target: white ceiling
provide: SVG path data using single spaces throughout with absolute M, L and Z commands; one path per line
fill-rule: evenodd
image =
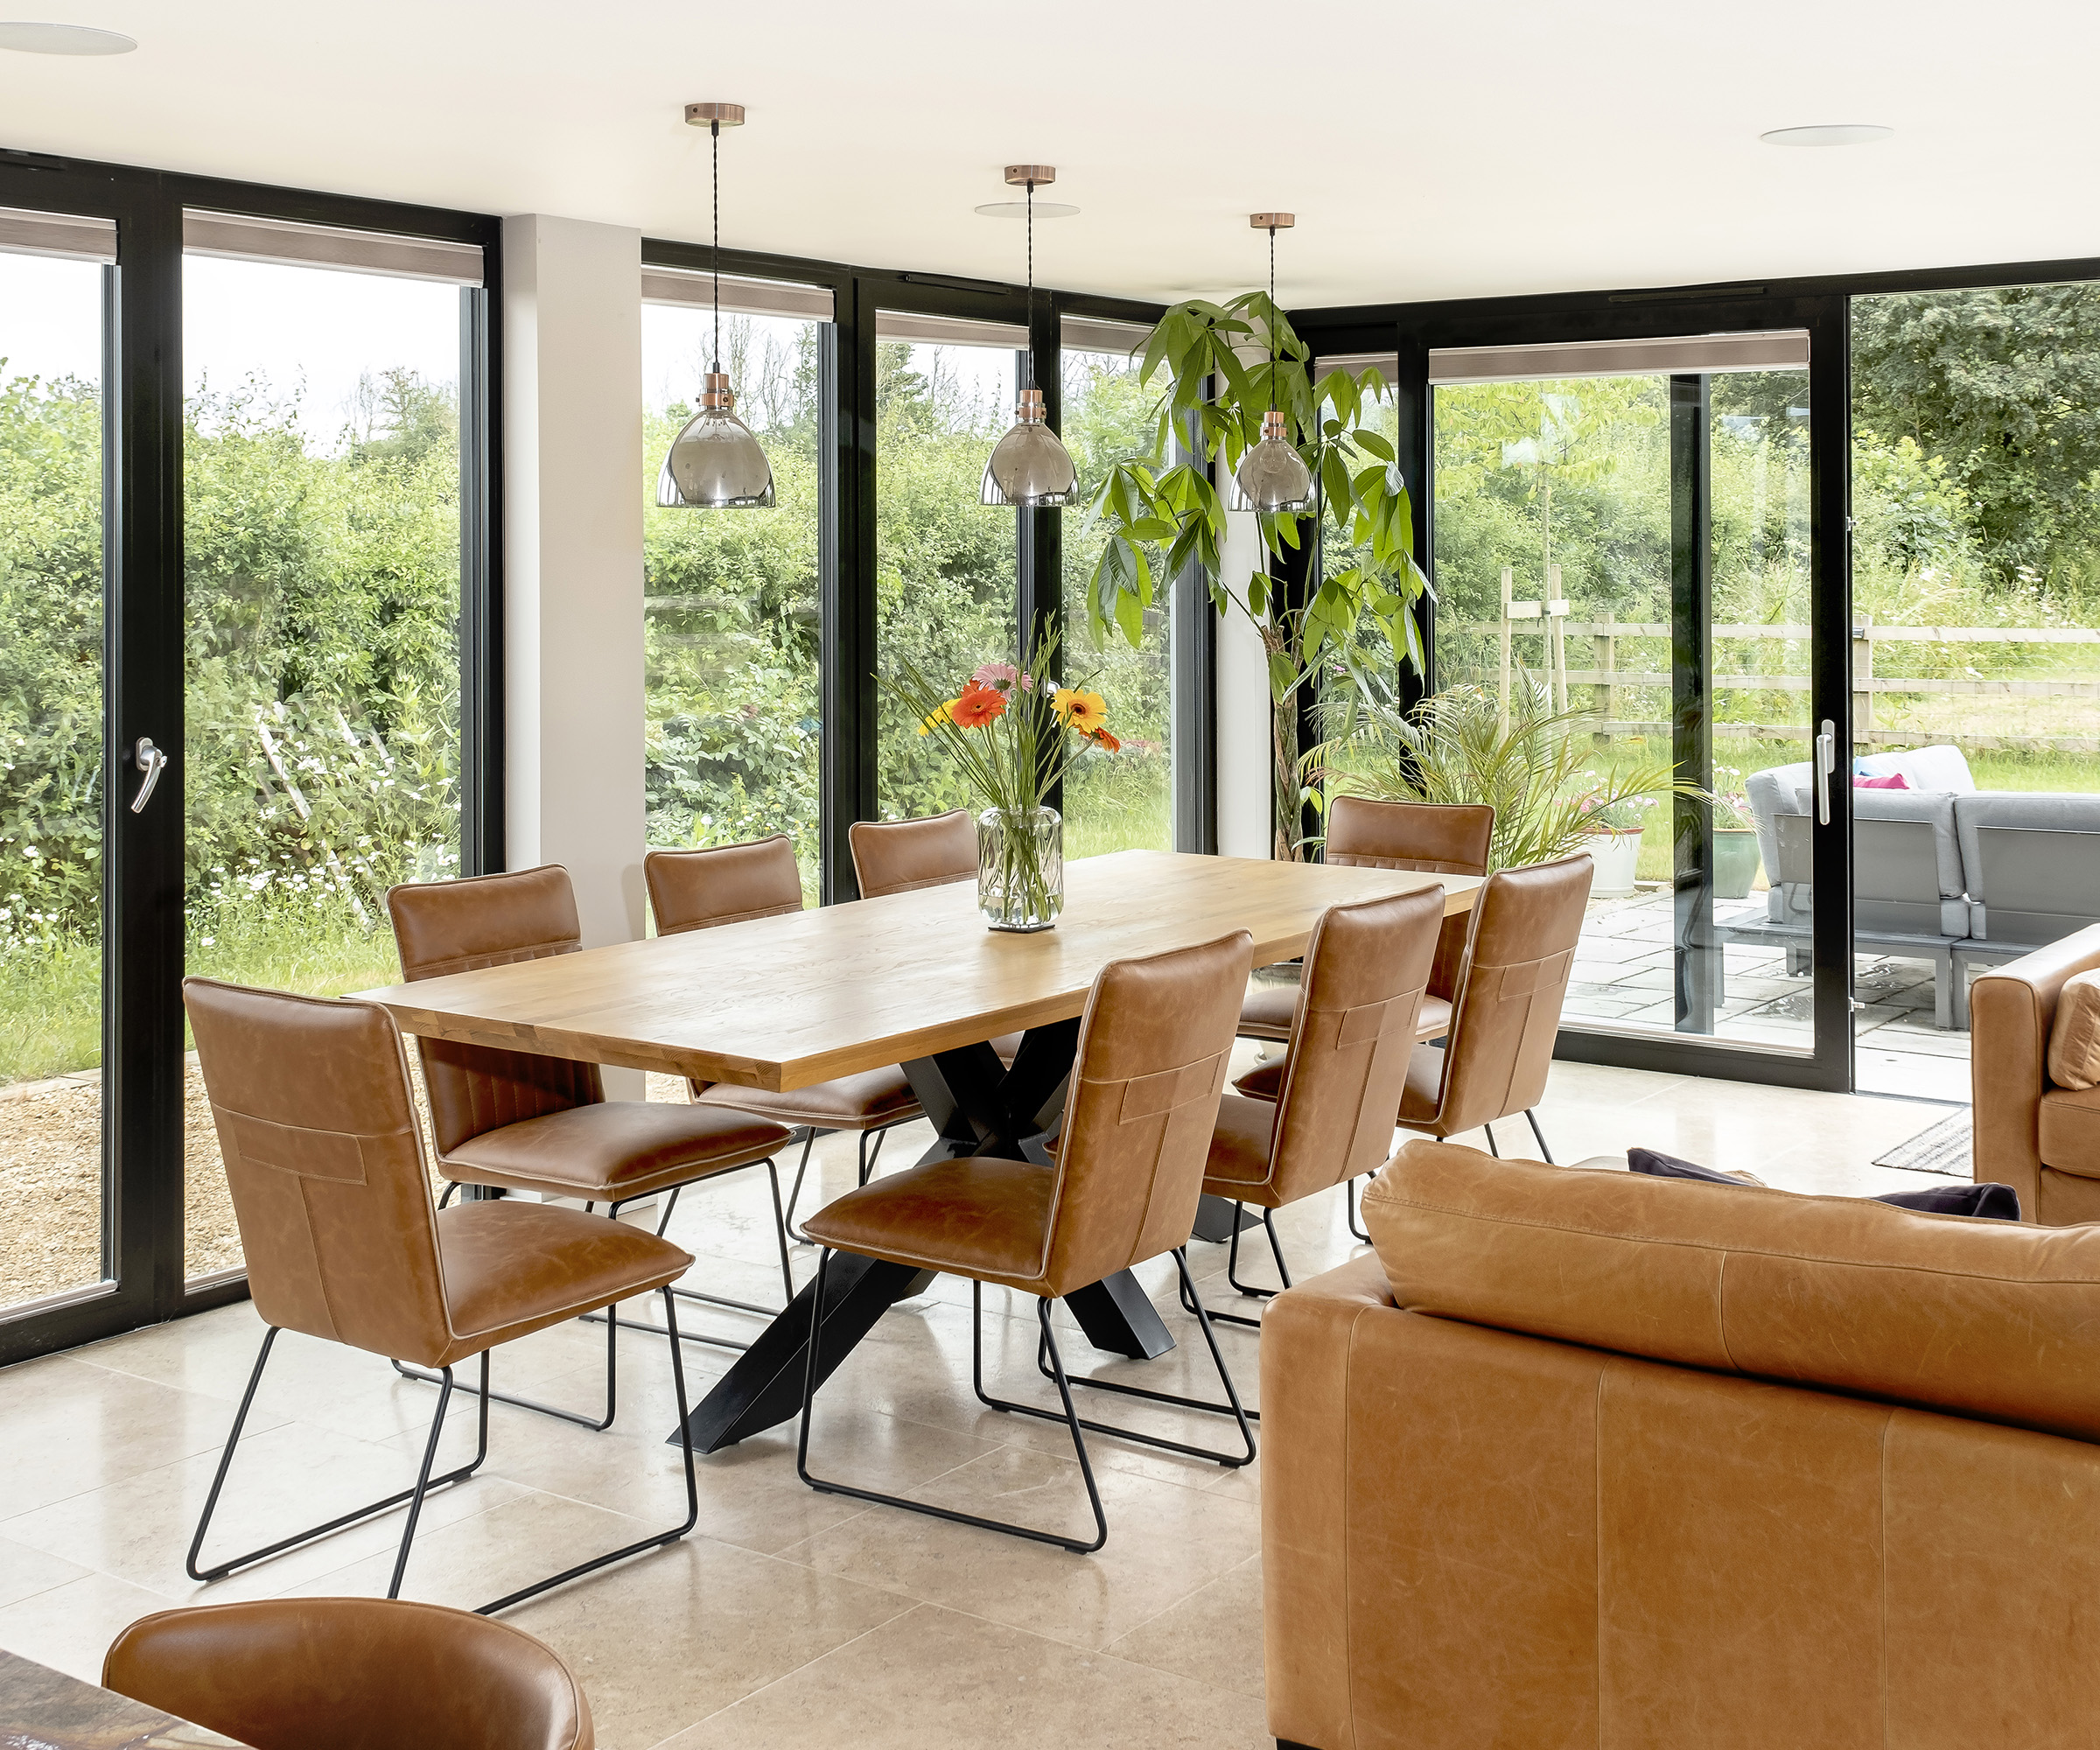
M 1295 209 L 1299 227 L 1279 240 L 1280 294 L 1298 306 L 2100 255 L 2100 220 L 2091 199 L 2091 89 L 2100 10 L 2061 0 L 2012 0 L 1980 12 L 1965 0 L 1769 0 L 1752 9 L 1666 0 L 1391 5 L 1377 0 L 1190 6 L 1083 0 L 1029 5 L 853 0 L 603 0 L 596 8 L 528 1 L 0 0 L 0 13 L 107 26 L 137 37 L 140 51 L 117 59 L 65 60 L 0 52 L 0 145 L 496 213 L 548 212 L 698 241 L 707 236 L 707 137 L 681 120 L 687 100 L 742 101 L 751 125 L 724 136 L 724 241 L 734 246 L 870 264 L 1018 280 L 1022 230 L 970 210 L 1001 195 L 1005 161 L 1052 162 L 1081 215 L 1037 227 L 1041 283 L 1158 299 L 1257 283 L 1266 251 L 1244 215 L 1263 207 Z M 1889 123 L 1892 142 L 1836 150 L 1760 145 L 1762 130 L 1832 121 Z

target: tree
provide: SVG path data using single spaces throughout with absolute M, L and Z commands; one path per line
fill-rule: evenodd
M 1289 860 L 1303 856 L 1303 811 L 1312 794 L 1300 780 L 1298 700 L 1333 662 L 1373 690 L 1357 633 L 1367 620 L 1382 632 L 1395 667 L 1422 663 L 1413 607 L 1428 585 L 1412 555 L 1412 507 L 1390 441 L 1366 422 L 1366 410 L 1386 392 L 1379 373 L 1333 371 L 1313 383 L 1307 349 L 1267 294 L 1256 290 L 1222 305 L 1196 298 L 1170 308 L 1146 340 L 1141 381 L 1166 373 L 1144 451 L 1110 466 L 1089 502 L 1087 525 L 1108 529 L 1089 585 L 1088 614 L 1097 628 L 1116 627 L 1135 645 L 1158 586 L 1192 562 L 1203 567 L 1215 608 L 1240 611 L 1263 639 L 1270 682 L 1275 857 Z M 1278 410 L 1316 486 L 1315 511 L 1256 516 L 1266 563 L 1243 578 L 1226 577 L 1222 562 L 1227 509 L 1210 476 L 1214 466 L 1232 472 L 1260 438 L 1263 416 Z M 1277 571 L 1328 522 L 1348 557 L 1296 589 L 1283 586 Z M 1261 345 L 1269 355 L 1250 368 L 1241 361 L 1240 349 Z

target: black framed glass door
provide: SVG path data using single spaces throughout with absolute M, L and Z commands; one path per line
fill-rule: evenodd
M 1570 749 L 1560 791 L 1608 803 L 1587 845 L 1598 872 L 1564 1019 L 1563 1056 L 1823 1088 L 1851 1086 L 1849 787 L 1826 781 L 1848 735 L 1844 308 L 1838 299 L 1760 300 L 1660 310 L 1611 309 L 1608 300 L 1472 316 L 1456 307 L 1426 323 L 1424 452 L 1431 486 L 1438 688 L 1465 690 L 1502 726 L 1544 721 L 1545 741 Z

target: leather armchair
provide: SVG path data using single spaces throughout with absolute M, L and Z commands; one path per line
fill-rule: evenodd
M 1326 1750 L 1631 1750 L 1676 1745 L 1934 1750 L 2085 1742 L 2100 1707 L 2091 1600 L 2100 1582 L 2100 1410 L 2082 1332 L 2100 1311 L 2100 1234 L 1920 1214 L 1880 1204 L 1493 1160 L 1469 1149 L 1418 1140 L 1403 1150 L 1363 1199 L 1380 1250 L 1298 1286 L 1270 1306 L 1262 1341 L 1264 1572 L 1270 1727 L 1282 1744 Z
M 2100 1088 L 2076 1091 L 2051 1084 L 2047 1069 L 2048 1046 L 2061 989 L 2076 973 L 2100 967 L 2100 925 L 2066 937 L 1976 978 L 1970 993 L 1974 1130 L 1973 1175 L 1977 1182 L 2000 1181 L 2016 1188 L 2027 1219 L 2048 1227 L 2100 1222 Z

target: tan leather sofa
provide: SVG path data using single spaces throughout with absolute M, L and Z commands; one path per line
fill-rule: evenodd
M 2075 1090 L 2053 1086 L 2047 1071 L 2048 1047 L 2059 993 L 2068 978 L 2100 966 L 2100 925 L 2081 931 L 1977 977 L 1970 990 L 1974 1137 L 1973 1172 L 1978 1182 L 1997 1180 L 2014 1186 L 2026 1218 L 2050 1227 L 2100 1222 L 2100 1089 Z
M 1270 1726 L 1280 1742 L 1326 1750 L 1954 1750 L 2091 1742 L 2100 1687 L 2100 1378 L 2089 1334 L 2100 1317 L 2100 1232 L 1926 1216 L 1875 1203 L 1494 1160 L 1468 1148 L 1413 1141 L 1365 1194 L 1366 1219 L 1381 1250 L 1285 1293 L 1269 1307 L 1262 1346 L 1265 1620 Z

